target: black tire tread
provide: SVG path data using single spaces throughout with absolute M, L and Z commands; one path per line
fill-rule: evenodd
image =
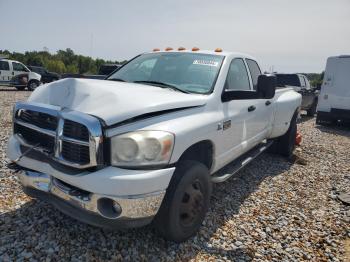
M 209 172 L 207 167 L 203 164 L 199 162 L 190 160 L 185 160 L 180 162 L 177 166 L 174 174 L 171 180 L 165 196 L 162 203 L 160 208 L 154 220 L 153 221 L 153 225 L 157 230 L 165 239 L 176 242 L 181 242 L 189 238 L 191 236 L 182 236 L 176 232 L 176 226 L 170 222 L 173 220 L 170 217 L 172 201 L 174 197 L 179 184 L 186 175 L 191 172 L 201 172 L 205 178 L 207 182 L 209 188 L 208 189 L 209 194 L 206 205 L 205 213 L 209 206 L 209 202 L 211 191 L 211 184 Z M 197 227 L 194 232 L 198 230 Z

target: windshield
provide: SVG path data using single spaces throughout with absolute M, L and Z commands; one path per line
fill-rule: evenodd
M 107 78 L 110 80 L 114 80 L 130 82 L 138 82 L 143 84 L 147 84 L 159 86 L 157 83 L 166 86 L 171 86 L 185 92 L 205 94 L 211 92 L 213 88 L 223 60 L 224 56 L 203 54 L 187 53 L 177 53 L 152 53 L 142 55 L 132 60 L 109 77 Z

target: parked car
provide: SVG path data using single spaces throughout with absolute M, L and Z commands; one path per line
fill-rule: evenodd
M 14 109 L 14 131 L 8 142 L 7 156 L 24 170 L 18 174 L 25 192 L 34 197 L 38 197 L 53 204 L 63 212 L 84 222 L 106 228 L 124 228 L 142 226 L 151 222 L 166 239 L 181 242 L 195 234 L 201 225 L 209 206 L 212 184 L 225 181 L 271 146 L 271 151 L 289 157 L 294 150 L 297 128 L 296 121 L 301 103 L 301 96 L 291 88 L 276 89 L 276 77 L 271 75 L 261 75 L 260 67 L 253 57 L 238 53 L 224 52 L 220 49 L 213 51 L 201 51 L 193 48 L 193 51 L 156 51 L 139 55 L 104 80 L 80 79 L 64 79 L 36 89 L 26 102 L 17 102 Z M 223 174 L 216 172 L 230 163 L 231 172 Z
M 29 69 L 33 72 L 35 72 L 41 75 L 41 82 L 44 83 L 48 83 L 59 80 L 60 79 L 60 75 L 54 72 L 50 72 L 46 69 L 44 67 L 36 66 L 28 66 Z
M 27 86 L 28 90 L 34 90 L 40 85 L 41 75 L 31 71 L 23 64 L 17 61 L 6 59 L 0 59 L 0 85 L 10 86 L 14 86 L 19 90 L 24 90 Z
M 318 101 L 319 92 L 316 88 L 311 86 L 309 81 L 305 75 L 299 74 L 286 74 L 276 73 L 277 81 L 277 88 L 292 87 L 296 91 L 302 95 L 302 104 L 301 109 L 307 111 L 307 115 L 312 117 L 315 115 Z
M 349 122 L 350 120 L 350 55 L 343 55 L 339 56 L 328 57 L 327 61 L 324 79 L 321 89 L 320 97 L 317 109 L 317 114 L 316 123 L 321 124 L 331 124 L 336 122 L 339 120 Z

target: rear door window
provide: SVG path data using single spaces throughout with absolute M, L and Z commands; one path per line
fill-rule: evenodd
M 256 90 L 257 90 L 257 84 L 259 75 L 261 75 L 261 71 L 256 61 L 255 61 L 251 59 L 246 59 L 247 64 L 250 72 L 253 84 L 253 89 Z
M 237 58 L 233 60 L 232 59 L 227 77 L 225 87 L 225 89 L 230 90 L 251 90 L 250 85 L 250 83 L 247 70 L 244 62 L 242 58 Z

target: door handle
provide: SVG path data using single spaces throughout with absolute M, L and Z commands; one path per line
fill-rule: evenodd
M 265 104 L 267 106 L 268 106 L 272 103 L 270 101 L 266 101 Z
M 248 107 L 248 112 L 251 112 L 255 110 L 257 108 L 253 105 Z

